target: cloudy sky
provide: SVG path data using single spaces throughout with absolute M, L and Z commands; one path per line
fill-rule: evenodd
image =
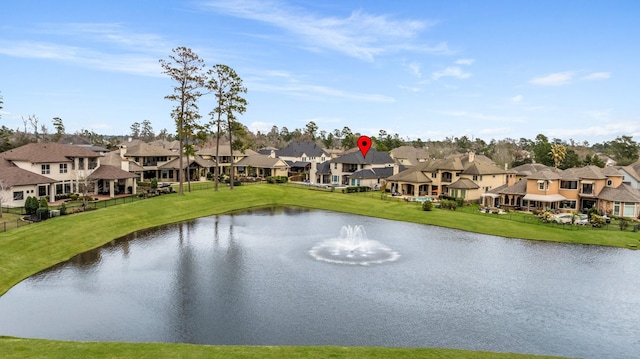
M 595 142 L 609 141 L 620 135 L 630 135 L 640 141 L 640 107 L 638 99 L 640 40 L 640 1 L 485 1 L 465 0 L 396 1 L 312 0 L 201 0 L 167 1 L 155 0 L 37 1 L 23 0 L 3 3 L 0 27 L 0 92 L 5 101 L 0 124 L 16 130 L 27 116 L 35 115 L 51 129 L 51 118 L 61 117 L 69 133 L 83 128 L 105 134 L 126 134 L 131 124 L 149 119 L 157 133 L 163 127 L 174 133 L 175 127 L 169 115 L 172 104 L 163 97 L 171 92 L 172 82 L 163 74 L 158 59 L 166 59 L 175 46 L 191 47 L 210 67 L 220 62 L 234 68 L 248 88 L 249 107 L 240 120 L 252 130 L 268 131 L 272 127 L 303 128 L 310 120 L 326 131 L 349 126 L 352 131 L 374 136 L 381 129 L 413 139 L 431 140 L 463 136 L 486 139 L 533 138 L 541 132 L 551 138 Z M 210 96 L 199 102 L 204 118 L 214 105 Z

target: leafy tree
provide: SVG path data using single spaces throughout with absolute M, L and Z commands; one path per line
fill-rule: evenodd
M 0 129 L 0 152 L 3 152 L 9 150 L 13 147 L 11 141 L 11 139 L 13 135 L 13 130 L 10 129 L 3 125 Z
M 633 141 L 632 136 L 628 136 L 618 136 L 615 140 L 610 142 L 610 149 L 611 153 L 614 157 L 616 159 L 617 165 L 623 166 L 628 165 L 638 160 L 639 156 L 640 147 L 637 142 Z
M 55 117 L 52 119 L 54 130 L 55 128 L 56 132 L 53 137 L 53 142 L 58 142 L 62 136 L 65 132 L 65 128 L 61 118 L 59 117 Z
M 586 154 L 583 163 L 584 166 L 593 165 L 597 166 L 601 168 L 604 168 L 606 164 L 604 162 L 599 156 L 595 154 L 592 155 Z
M 352 132 L 349 127 L 345 126 L 342 131 L 341 133 L 343 138 L 342 137 L 341 145 L 343 149 L 349 149 L 355 147 L 356 145 L 357 138 L 356 137 Z
M 185 133 L 185 128 L 189 123 L 197 120 L 200 116 L 198 110 L 197 101 L 202 95 L 199 89 L 203 86 L 206 78 L 202 72 L 204 67 L 204 61 L 195 53 L 190 48 L 184 47 L 177 47 L 172 50 L 173 54 L 168 56 L 168 60 L 160 59 L 159 61 L 165 73 L 176 83 L 173 89 L 173 94 L 165 96 L 165 99 L 177 102 L 176 107 L 172 110 L 171 115 L 176 122 L 177 134 L 180 143 L 179 160 L 179 167 L 182 171 L 179 177 L 179 195 L 183 195 L 184 172 L 183 168 L 184 156 L 183 152 Z
M 551 145 L 548 140 L 546 136 L 542 134 L 538 134 L 534 143 L 532 147 L 532 153 L 533 151 L 535 162 L 543 164 L 549 166 L 553 166 L 554 162 L 552 157 L 550 153 L 551 153 Z
M 318 127 L 315 122 L 311 121 L 306 124 L 304 134 L 310 137 L 312 141 L 315 141 L 317 136 Z
M 141 127 L 139 132 L 140 136 L 140 137 L 143 141 L 148 142 L 153 141 L 155 138 L 155 134 L 152 127 L 151 122 L 147 119 L 146 119 L 142 122 Z
M 579 158 L 579 156 L 576 152 L 576 151 L 571 148 L 568 148 L 564 159 L 561 163 L 559 168 L 564 169 L 570 168 L 579 167 L 581 166 L 581 162 Z
M 212 120 L 212 125 L 216 126 L 216 159 L 218 159 L 218 155 L 221 131 L 222 119 L 223 114 L 226 118 L 226 129 L 228 136 L 231 155 L 230 168 L 230 189 L 233 189 L 234 176 L 233 169 L 234 132 L 239 128 L 236 123 L 236 114 L 243 114 L 246 110 L 247 102 L 242 95 L 248 91 L 243 85 L 242 80 L 232 68 L 226 65 L 217 64 L 208 72 L 209 78 L 206 84 L 206 88 L 214 93 L 216 100 L 216 105 L 211 112 Z M 215 176 L 216 180 L 214 189 L 218 190 L 218 166 L 216 166 L 216 171 Z M 235 147 L 240 146 L 236 142 Z
M 137 139 L 140 137 L 141 129 L 141 125 L 140 123 L 136 121 L 130 127 L 131 133 L 130 131 L 130 136 L 135 139 Z

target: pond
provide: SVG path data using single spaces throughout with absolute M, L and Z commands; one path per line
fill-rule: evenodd
M 229 215 L 209 217 L 141 232 L 116 241 L 28 278 L 0 297 L 0 335 L 88 341 L 177 342 L 222 345 L 322 345 L 404 347 L 441 347 L 596 358 L 634 358 L 640 349 L 640 252 L 623 249 L 517 240 L 428 226 L 330 212 L 295 209 L 267 209 Z M 363 228 L 361 236 L 385 248 L 390 254 L 380 262 L 323 261 L 313 249 L 339 236 L 343 229 Z M 348 257 L 361 249 L 360 243 L 344 251 Z

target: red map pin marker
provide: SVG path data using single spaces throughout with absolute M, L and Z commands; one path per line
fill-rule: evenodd
M 358 139 L 357 144 L 360 150 L 363 155 L 365 158 L 372 144 L 370 137 L 366 136 L 360 136 Z

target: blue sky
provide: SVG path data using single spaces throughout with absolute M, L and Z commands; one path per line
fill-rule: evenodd
M 0 91 L 5 100 L 0 123 L 14 129 L 22 126 L 22 118 L 34 114 L 52 130 L 51 118 L 61 117 L 69 133 L 83 128 L 105 134 L 126 134 L 132 123 L 150 120 L 156 132 L 165 127 L 172 133 L 176 128 L 169 115 L 172 104 L 163 97 L 171 92 L 172 83 L 162 72 L 158 59 L 166 59 L 174 47 L 190 46 L 210 66 L 220 63 L 231 66 L 243 78 L 249 103 L 246 113 L 238 119 L 253 130 L 267 131 L 273 126 L 302 129 L 310 120 L 326 131 L 346 126 L 365 135 L 376 135 L 380 129 L 413 139 L 432 140 L 464 136 L 484 139 L 533 138 L 539 133 L 566 140 L 604 142 L 626 134 L 640 141 L 640 107 L 638 101 L 640 38 L 640 2 L 634 1 L 337 1 L 240 0 L 162 1 L 31 1 L 5 2 L 0 23 Z M 199 102 L 205 120 L 214 103 L 208 95 Z

